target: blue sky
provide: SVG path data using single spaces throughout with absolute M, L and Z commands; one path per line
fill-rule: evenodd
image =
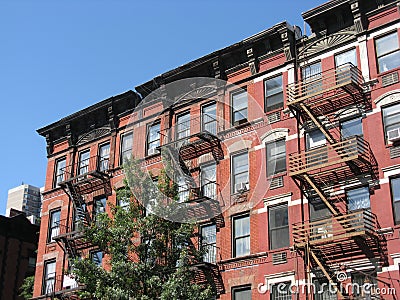
M 236 1 L 219 0 L 185 1 L 84 0 L 44 1 L 0 0 L 0 95 L 2 126 L 0 130 L 0 154 L 2 171 L 0 177 L 0 214 L 5 214 L 7 190 L 24 182 L 38 186 L 44 185 L 46 166 L 45 140 L 36 133 L 37 129 L 101 100 L 130 89 L 162 73 L 209 53 L 239 41 L 284 20 L 303 28 L 302 12 L 322 4 L 324 0 Z

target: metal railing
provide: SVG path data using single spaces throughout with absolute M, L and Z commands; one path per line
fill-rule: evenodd
M 199 116 L 192 117 L 188 120 L 183 122 L 178 122 L 169 128 L 165 129 L 160 132 L 163 146 L 170 143 L 175 143 L 181 146 L 187 143 L 189 143 L 191 138 L 196 135 L 203 133 L 207 134 L 216 135 L 218 130 L 217 125 L 217 121 L 215 117 L 207 114 L 203 114 Z
M 204 251 L 203 258 L 203 262 L 207 263 L 216 264 L 217 260 L 221 258 L 218 257 L 218 255 L 220 255 L 219 251 L 219 247 L 218 247 L 214 244 L 205 244 L 201 246 L 202 251 Z
M 294 246 L 301 246 L 307 243 L 316 244 L 326 243 L 329 241 L 336 241 L 340 239 L 344 239 L 359 235 L 374 234 L 378 228 L 377 217 L 368 209 L 361 210 L 350 212 L 346 214 L 338 215 L 314 221 L 307 221 L 303 223 L 299 223 L 293 224 L 293 230 Z
M 111 168 L 109 158 L 101 157 L 97 155 L 86 159 L 82 160 L 69 165 L 64 168 L 56 177 L 57 183 L 60 183 L 68 180 L 74 177 L 84 176 L 85 175 L 94 172 L 100 172 L 104 173 L 108 172 Z
M 292 176 L 309 172 L 343 163 L 349 161 L 358 160 L 362 159 L 363 163 L 372 163 L 371 151 L 369 145 L 362 137 L 355 136 L 334 144 L 331 144 L 299 153 L 295 153 L 289 154 L 289 175 Z
M 327 92 L 351 85 L 356 87 L 360 90 L 363 88 L 364 80 L 361 71 L 356 67 L 350 63 L 348 63 L 332 69 L 315 74 L 309 78 L 305 78 L 295 83 L 287 85 L 287 104 L 290 105 L 298 103 L 305 100 L 310 100 L 318 97 Z

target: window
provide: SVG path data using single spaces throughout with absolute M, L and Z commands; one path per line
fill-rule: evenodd
M 65 177 L 66 167 L 66 158 L 61 158 L 56 161 L 55 177 L 55 181 L 53 185 L 53 187 L 57 187 L 58 184 L 66 179 Z
M 186 114 L 182 114 L 177 117 L 176 134 L 176 140 L 178 141 L 177 146 L 178 149 L 183 145 L 187 143 L 190 135 L 190 113 L 184 113 Z
M 130 191 L 129 189 L 124 187 L 124 188 L 119 189 L 117 192 L 118 205 L 122 208 L 126 210 L 128 210 L 130 205 Z
M 320 164 L 326 162 L 326 161 L 328 157 L 327 148 L 323 148 L 326 144 L 326 139 L 323 133 L 318 129 L 306 133 L 306 146 L 307 150 L 315 149 L 317 148 L 321 148 L 317 151 L 314 151 L 306 152 L 306 160 L 309 167 L 312 167 Z
M 241 91 L 239 92 L 234 93 L 231 95 L 232 101 L 232 123 L 235 125 L 241 124 L 247 122 L 248 114 L 248 104 L 247 91 Z
M 101 213 L 105 213 L 106 211 L 106 198 L 104 197 L 100 198 L 95 199 L 94 204 L 94 208 L 93 215 L 94 219 Z
M 313 283 L 315 288 L 314 293 L 314 299 L 317 300 L 336 300 L 337 298 L 336 294 L 328 281 L 324 279 L 317 279 L 319 280 L 314 280 Z
M 283 106 L 283 96 L 282 79 L 282 75 L 268 79 L 264 82 L 265 96 L 265 102 L 266 112 L 270 111 L 284 107 Z
M 91 259 L 94 264 L 98 267 L 101 267 L 102 265 L 103 256 L 103 252 L 101 251 L 95 251 L 91 252 Z
M 307 146 L 306 144 L 307 150 L 309 150 L 315 148 L 316 148 L 327 145 L 326 144 L 326 139 L 324 135 L 319 129 L 311 131 L 307 133 L 306 132 Z
M 89 170 L 90 150 L 86 150 L 79 153 L 79 158 L 78 171 L 78 175 L 82 175 L 88 173 L 89 171 Z
M 288 208 L 287 203 L 283 205 L 275 206 L 269 208 L 269 232 L 270 250 L 282 248 L 289 246 L 289 236 L 288 213 Z
M 216 163 L 211 163 L 213 164 L 209 164 L 201 166 L 201 183 L 202 191 L 203 195 L 211 199 L 215 199 L 216 197 L 216 187 L 217 189 L 216 180 Z
M 53 261 L 47 261 L 44 266 L 43 289 L 42 294 L 54 293 L 55 280 L 56 276 L 56 262 L 55 260 Z
M 349 190 L 346 192 L 348 208 L 348 211 L 352 211 L 360 209 L 370 208 L 370 197 L 369 188 L 367 187 L 362 187 L 355 189 Z
M 309 207 L 310 221 L 314 221 L 326 218 L 332 215 L 330 211 L 324 202 L 318 197 L 314 197 L 316 198 L 309 198 Z
M 388 132 L 393 130 L 400 129 L 400 104 L 396 104 L 391 106 L 382 109 L 383 113 L 383 119 L 384 125 L 385 135 L 386 141 L 388 138 Z
M 335 66 L 338 67 L 339 67 L 345 64 L 350 63 L 354 66 L 357 67 L 358 63 L 357 65 L 356 49 L 352 49 L 345 52 L 335 55 Z
M 201 227 L 201 249 L 205 251 L 204 255 L 203 256 L 203 261 L 206 262 L 211 263 L 215 263 L 216 261 L 217 250 L 216 245 L 216 227 L 215 223 L 210 225 L 206 225 Z
M 269 177 L 284 171 L 286 170 L 286 145 L 285 140 L 279 140 L 274 142 L 268 143 L 266 146 L 267 170 L 267 176 Z
M 238 257 L 250 254 L 250 218 L 247 214 L 246 216 L 233 217 L 233 257 Z
M 211 103 L 213 104 L 209 104 L 202 107 L 202 130 L 206 131 L 210 133 L 215 134 L 217 133 L 216 109 L 216 103 Z
M 148 127 L 147 146 L 147 155 L 151 155 L 156 154 L 156 148 L 160 146 L 160 123 L 157 123 L 152 125 Z
M 377 294 L 376 293 L 376 289 L 377 285 L 376 274 L 374 271 L 371 276 L 366 276 L 365 274 L 357 273 L 353 273 L 351 276 L 352 283 L 352 287 L 351 292 L 355 298 L 356 299 L 377 299 L 371 295 Z
M 87 213 L 86 204 L 84 203 L 80 205 L 82 206 L 75 206 L 74 217 L 74 229 L 75 231 L 79 231 L 83 230 L 83 227 L 87 220 Z
M 302 80 L 303 78 L 302 94 L 310 95 L 315 93 L 319 93 L 322 89 L 322 82 L 321 63 L 319 62 L 314 64 L 313 64 L 302 68 Z
M 247 286 L 243 287 L 236 287 L 232 289 L 232 300 L 250 300 L 252 299 L 251 294 L 251 286 Z
M 99 156 L 98 167 L 100 171 L 105 171 L 109 169 L 110 148 L 110 144 L 108 143 L 100 146 L 99 151 Z
M 178 182 L 178 202 L 181 203 L 185 202 L 189 200 L 190 189 L 189 185 L 184 177 L 179 177 Z
M 291 300 L 292 298 L 290 287 L 291 287 L 291 282 L 281 282 L 283 283 L 274 284 L 271 288 L 271 294 L 270 299 L 273 300 Z
M 362 119 L 363 118 L 359 117 L 357 118 L 352 119 L 342 122 L 341 123 L 341 135 L 343 139 L 344 139 L 355 136 L 363 136 Z
M 131 132 L 127 133 L 125 133 L 125 134 L 121 136 L 121 146 L 120 163 L 121 165 L 125 163 L 128 159 L 130 159 L 132 155 L 133 141 L 133 133 Z
M 249 176 L 248 159 L 248 153 L 246 152 L 244 153 L 238 154 L 232 157 L 232 163 L 233 185 L 233 193 L 236 193 L 241 192 L 245 190 L 248 190 Z
M 59 235 L 60 225 L 60 220 L 61 210 L 59 209 L 50 212 L 50 217 L 49 230 L 47 242 L 53 242 L 55 237 Z
M 375 40 L 376 52 L 377 59 L 378 65 L 378 72 L 380 73 L 394 69 L 400 66 L 400 52 L 398 36 L 397 31 L 387 35 L 379 38 Z
M 391 188 L 393 205 L 393 209 L 395 224 L 400 224 L 400 178 L 392 178 L 390 182 L 391 182 Z

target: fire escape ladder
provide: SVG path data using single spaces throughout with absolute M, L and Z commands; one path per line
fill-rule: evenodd
M 322 190 L 312 179 L 308 174 L 304 174 L 303 177 L 311 187 L 318 195 L 328 208 L 331 212 L 333 215 L 337 215 L 339 213 L 338 211 L 330 202 L 323 191 Z
M 318 266 L 330 283 L 334 288 L 336 292 L 339 297 L 339 299 L 343 299 L 344 295 L 342 294 L 341 289 L 338 288 L 338 283 L 332 278 L 334 278 L 334 274 L 331 274 L 331 272 L 329 272 L 328 268 L 325 267 L 325 262 L 324 264 L 323 257 L 319 254 L 318 254 L 313 250 L 309 248 L 309 251 L 313 260 L 315 261 Z
M 166 145 L 166 146 L 162 148 L 170 161 L 172 169 L 176 172 L 180 178 L 184 178 L 185 182 L 192 188 L 193 188 L 197 187 L 191 175 L 191 173 L 188 167 L 179 154 L 179 150 L 175 148 L 173 144 L 171 145 Z

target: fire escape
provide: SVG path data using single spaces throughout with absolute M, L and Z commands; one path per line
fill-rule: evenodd
M 199 223 L 206 221 L 212 221 L 216 224 L 216 228 L 220 228 L 224 226 L 224 221 L 221 208 L 223 203 L 216 180 L 202 180 L 200 174 L 200 169 L 198 165 L 197 159 L 204 155 L 211 155 L 216 164 L 225 157 L 221 145 L 221 141 L 217 134 L 217 122 L 214 116 L 205 115 L 201 115 L 171 127 L 161 134 L 164 138 L 163 144 L 158 149 L 164 157 L 171 165 L 176 177 L 180 178 L 181 182 L 186 187 L 178 192 L 185 198 L 179 200 L 181 207 L 177 209 L 175 213 L 178 219 L 185 221 L 193 221 Z M 224 293 L 224 287 L 216 258 L 212 259 L 207 258 L 197 262 L 193 262 L 191 268 L 194 270 L 196 283 L 201 284 L 211 284 L 217 295 Z M 215 256 L 218 254 L 215 248 Z
M 349 261 L 364 258 L 375 260 L 381 265 L 386 264 L 385 247 L 385 241 L 377 232 L 379 226 L 376 216 L 367 208 L 349 212 L 343 198 L 340 195 L 339 186 L 357 178 L 361 178 L 372 186 L 377 179 L 377 168 L 376 161 L 368 143 L 360 136 L 343 138 L 338 127 L 337 115 L 343 110 L 356 107 L 364 111 L 369 109 L 371 104 L 369 93 L 366 89 L 361 73 L 354 65 L 346 64 L 336 68 L 316 74 L 311 78 L 306 78 L 287 86 L 287 105 L 296 116 L 301 126 L 320 130 L 325 138 L 326 144 L 320 147 L 295 153 L 289 155 L 289 174 L 299 185 L 309 198 L 318 197 L 326 206 L 332 216 L 314 221 L 306 221 L 299 224 L 293 224 L 294 247 L 303 255 L 308 273 L 312 270 L 321 274 L 332 284 L 339 287 L 335 272 Z M 337 292 L 340 298 L 348 297 L 337 288 Z
M 67 165 L 62 176 L 62 180 L 58 183 L 70 198 L 73 204 L 74 213 L 67 218 L 60 220 L 59 234 L 54 238 L 56 241 L 68 255 L 69 259 L 80 257 L 88 253 L 93 246 L 84 239 L 83 232 L 84 227 L 90 225 L 93 220 L 93 215 L 88 210 L 88 200 L 94 192 L 105 196 L 106 197 L 112 194 L 109 170 L 110 170 L 109 159 L 96 156 L 80 160 L 76 163 Z M 58 279 L 54 290 L 58 290 L 63 299 L 74 299 L 76 290 L 80 289 L 80 285 L 72 278 L 66 275 L 57 276 Z

